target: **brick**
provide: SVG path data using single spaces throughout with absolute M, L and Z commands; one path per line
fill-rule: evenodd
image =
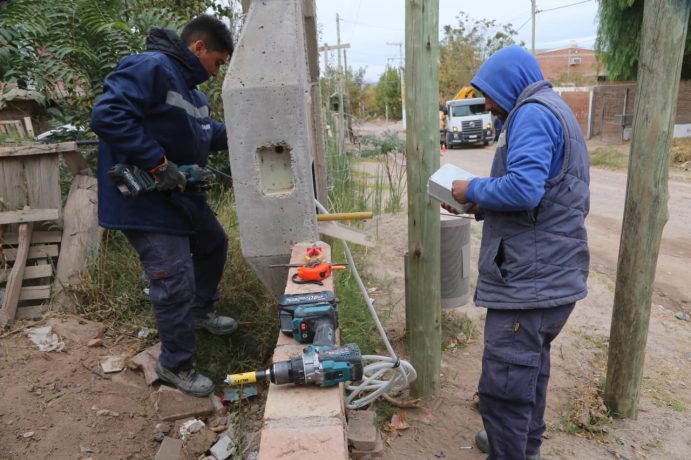
M 159 378 L 155 371 L 155 365 L 161 352 L 161 343 L 159 342 L 136 355 L 128 361 L 128 366 L 135 369 L 141 368 L 144 373 L 145 380 L 148 385 L 152 384 Z
M 322 426 L 306 427 L 302 426 L 288 427 L 268 427 L 263 430 L 259 450 L 259 460 L 300 460 L 315 459 L 344 460 L 348 459 L 344 430 L 342 426 L 331 425 L 333 426 Z
M 383 457 L 384 453 L 384 444 L 380 434 L 377 431 L 376 436 L 376 442 L 374 448 L 370 450 L 365 450 L 351 449 L 350 454 L 350 460 L 369 460 L 374 458 Z
M 211 414 L 214 409 L 210 400 L 206 397 L 202 398 L 185 394 L 178 390 L 164 385 L 162 385 L 157 394 L 156 409 L 161 420 L 166 421 L 171 421 L 189 417 L 193 417 Z
M 313 386 L 277 385 L 271 384 L 268 393 L 263 420 L 271 420 L 304 417 L 336 417 L 344 420 L 343 388 L 342 384 L 328 388 L 324 388 Z
M 374 425 L 374 411 L 364 410 L 354 410 L 348 412 L 347 436 L 349 444 L 356 450 L 363 451 L 369 451 L 374 450 L 377 444 L 378 434 L 377 430 Z
M 182 442 L 181 440 L 168 437 L 165 437 L 156 455 L 155 454 L 154 460 L 183 460 L 182 451 Z

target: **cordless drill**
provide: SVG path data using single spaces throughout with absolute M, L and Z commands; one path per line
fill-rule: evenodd
M 323 387 L 330 387 L 346 381 L 360 381 L 363 376 L 363 368 L 361 352 L 357 344 L 353 343 L 339 347 L 311 345 L 305 348 L 302 355 L 289 360 L 273 363 L 267 370 L 228 375 L 225 382 L 231 385 L 239 385 L 268 380 L 277 385 L 292 383 L 296 385 L 317 385 Z
M 140 194 L 156 190 L 156 182 L 149 172 L 134 165 L 119 163 L 108 170 L 107 174 L 111 179 L 124 197 L 128 198 L 140 196 Z M 187 180 L 186 186 L 193 186 L 197 190 L 208 190 L 211 186 L 210 177 L 212 172 L 207 168 L 193 164 L 191 165 L 180 165 L 179 169 L 185 176 Z

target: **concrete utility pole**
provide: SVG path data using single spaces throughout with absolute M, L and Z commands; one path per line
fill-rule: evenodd
M 643 372 L 654 278 L 663 228 L 668 218 L 667 204 L 668 196 L 668 167 L 675 117 L 681 69 L 691 5 L 688 0 L 646 0 L 644 4 L 640 53 L 625 208 L 623 220 L 609 348 L 605 400 L 610 410 L 616 417 L 637 418 L 640 389 Z
M 531 4 L 532 26 L 531 50 L 532 54 L 535 55 L 535 33 L 536 11 L 536 0 L 531 0 Z
M 405 89 L 404 81 L 403 50 L 403 42 L 388 42 L 385 44 L 392 46 L 399 46 L 399 72 L 400 86 L 402 109 L 402 121 L 403 129 L 406 129 L 406 122 Z
M 341 43 L 340 38 L 340 18 L 338 12 L 336 15 L 337 26 L 338 66 L 338 71 L 339 115 L 338 144 L 339 154 L 345 153 L 344 136 L 344 109 L 343 104 L 344 100 L 343 95 L 343 81 L 342 74 L 343 70 L 341 66 L 341 51 L 340 47 Z
M 440 205 L 429 198 L 426 192 L 426 184 L 431 174 L 439 168 L 438 117 L 436 102 L 439 94 L 438 73 L 439 44 L 438 40 L 439 0 L 406 0 L 406 85 L 405 97 L 409 109 L 407 114 L 409 130 L 406 135 L 407 182 L 408 188 L 408 254 L 406 260 L 406 320 L 412 364 L 416 370 L 418 377 L 411 387 L 411 394 L 415 397 L 427 397 L 437 393 L 440 385 L 441 340 L 440 269 Z

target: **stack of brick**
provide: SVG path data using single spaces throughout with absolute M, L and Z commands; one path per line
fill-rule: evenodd
M 367 410 L 354 410 L 348 412 L 347 435 L 351 460 L 368 460 L 384 456 L 384 448 L 383 441 L 380 434 L 374 424 L 375 411 Z

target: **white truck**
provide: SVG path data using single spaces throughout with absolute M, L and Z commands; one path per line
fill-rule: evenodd
M 445 126 L 441 133 L 441 142 L 446 144 L 449 149 L 460 145 L 482 143 L 486 146 L 494 137 L 493 132 L 491 114 L 485 110 L 485 99 L 481 97 L 475 98 L 456 99 L 447 101 L 443 111 L 445 116 Z

